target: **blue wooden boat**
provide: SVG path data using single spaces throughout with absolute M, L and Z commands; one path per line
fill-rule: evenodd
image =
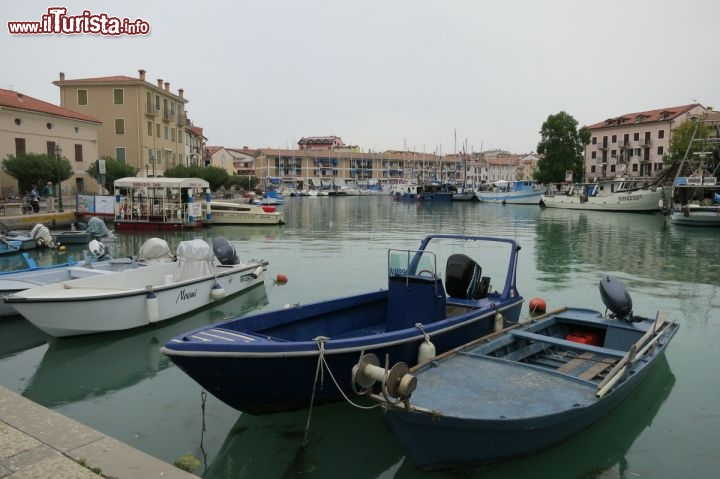
M 498 322 L 519 320 L 523 299 L 516 289 L 516 274 L 519 246 L 514 240 L 506 238 L 437 234 L 422 239 L 418 250 L 389 250 L 387 260 L 388 288 L 304 305 L 294 305 L 281 310 L 245 316 L 185 333 L 167 342 L 161 351 L 207 391 L 234 408 L 250 414 L 262 414 L 299 409 L 342 399 L 342 394 L 353 394 L 350 372 L 363 352 L 372 352 L 392 360 L 414 364 L 428 345 L 424 339 L 429 338 L 439 352 L 446 351 L 477 337 L 491 333 Z M 318 381 L 318 369 L 321 365 L 332 374 L 334 381 L 325 373 L 325 381 Z
M 372 396 L 386 406 L 386 420 L 418 468 L 425 470 L 492 462 L 526 454 L 552 446 L 583 430 L 607 414 L 633 393 L 663 355 L 679 326 L 660 313 L 653 319 L 633 315 L 631 300 L 621 282 L 607 276 L 600 284 L 603 301 L 612 312 L 609 316 L 587 309 L 563 309 L 523 326 L 515 326 L 475 341 L 410 370 L 394 380 L 413 387 L 402 390 L 384 385 L 383 391 L 392 393 Z M 378 361 L 364 358 L 355 369 L 356 381 L 367 384 L 362 376 L 367 364 L 377 367 Z

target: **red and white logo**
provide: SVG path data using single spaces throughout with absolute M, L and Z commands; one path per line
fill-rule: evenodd
M 133 20 L 111 16 L 106 13 L 94 14 L 89 10 L 85 10 L 79 15 L 68 15 L 66 7 L 51 7 L 47 9 L 47 14 L 43 14 L 40 21 L 7 21 L 8 33 L 15 35 L 35 35 L 60 34 L 67 35 L 90 34 L 114 36 L 127 35 L 147 35 L 150 31 L 149 23 L 141 19 Z

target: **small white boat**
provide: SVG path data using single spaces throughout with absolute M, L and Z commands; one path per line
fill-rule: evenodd
M 277 225 L 284 224 L 284 213 L 278 210 L 276 206 L 272 205 L 256 205 L 248 203 L 242 203 L 214 201 L 210 202 L 211 215 L 210 224 L 217 224 L 244 225 Z
M 554 208 L 601 211 L 636 212 L 642 212 L 659 211 L 659 203 L 662 197 L 662 187 L 650 184 L 651 180 L 638 178 L 627 179 L 621 178 L 608 179 L 595 182 L 572 184 L 568 191 L 562 192 L 549 190 L 546 194 L 542 195 L 542 205 L 549 208 Z
M 39 266 L 26 254 L 22 254 L 28 266 L 19 270 L 9 271 L 0 273 L 0 297 L 12 295 L 31 288 L 53 283 L 63 282 L 78 278 L 90 277 L 122 271 L 161 262 L 170 262 L 172 257 L 166 241 L 158 238 L 151 238 L 144 243 L 137 257 L 113 259 L 109 256 L 103 244 L 96 240 L 90 242 L 83 261 L 79 262 L 71 260 L 66 263 L 44 266 Z M 18 311 L 10 303 L 2 301 L 0 305 L 0 317 L 17 315 Z
M 35 287 L 4 298 L 10 304 L 31 323 L 51 336 L 60 337 L 131 329 L 163 321 L 188 313 L 239 293 L 263 282 L 267 260 L 238 261 L 234 247 L 223 237 L 214 238 L 212 248 L 205 240 L 199 239 L 181 242 L 177 249 L 177 262 L 157 264 L 107 275 L 82 278 Z
M 487 190 L 480 190 L 475 193 L 476 197 L 482 202 L 509 204 L 521 204 L 536 205 L 540 204 L 541 197 L 545 192 L 547 188 L 543 185 L 538 183 L 534 180 L 522 180 L 510 181 L 501 180 L 494 182 Z

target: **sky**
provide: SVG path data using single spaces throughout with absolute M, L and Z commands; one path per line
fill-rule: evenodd
M 592 2 L 573 0 L 333 0 L 137 1 L 69 0 L 65 2 L 26 0 L 2 3 L 0 88 L 10 89 L 59 105 L 59 89 L 51 83 L 64 71 L 66 79 L 124 75 L 137 78 L 139 68 L 147 71 L 146 79 L 154 84 L 158 77 L 170 83 L 172 93 L 183 88 L 189 118 L 203 129 L 209 144 L 235 148 L 292 148 L 301 137 L 335 135 L 365 151 L 404 150 L 433 153 L 503 149 L 517 154 L 536 151 L 542 125 L 549 116 L 565 110 L 581 127 L 623 114 L 695 103 L 720 108 L 720 2 L 713 0 L 611 0 Z M 67 15 L 91 14 L 145 21 L 151 29 L 147 35 L 11 35 L 6 22 L 41 20 L 50 7 L 67 7 Z

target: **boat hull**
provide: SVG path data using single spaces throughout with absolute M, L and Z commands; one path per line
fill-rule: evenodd
M 668 222 L 673 224 L 689 226 L 716 227 L 720 227 L 720 206 L 712 206 L 710 207 L 700 207 L 678 208 L 673 208 L 666 216 Z
M 257 274 L 256 269 L 267 263 L 251 263 L 240 265 L 216 267 L 216 274 L 175 282 L 172 278 L 177 269 L 177 263 L 164 263 L 116 273 L 111 276 L 78 279 L 70 282 L 49 284 L 21 292 L 5 299 L 21 314 L 34 325 L 51 336 L 60 337 L 124 330 L 145 326 L 179 316 L 215 303 L 212 292 L 215 282 L 224 290 L 224 299 L 263 282 L 263 273 Z M 155 299 L 149 296 L 146 285 L 151 286 Z
M 659 211 L 659 203 L 662 197 L 662 189 L 658 188 L 657 190 L 641 190 L 629 192 L 614 193 L 608 195 L 593 197 L 571 196 L 558 194 L 550 196 L 546 195 L 542 195 L 542 204 L 548 208 L 572 209 L 579 210 L 602 211 L 633 212 L 648 212 Z
M 292 349 L 284 349 L 282 341 L 275 350 L 238 352 L 231 347 L 224 350 L 199 351 L 183 350 L 177 341 L 168 343 L 162 350 L 179 367 L 203 387 L 228 405 L 242 412 L 258 415 L 302 409 L 314 405 L 342 400 L 342 395 L 334 383 L 336 380 L 343 394 L 353 395 L 350 373 L 362 354 L 373 352 L 383 359 L 387 355 L 392 363 L 400 361 L 416 364 L 419 347 L 425 337 L 419 329 L 413 328 L 388 335 L 367 334 L 348 340 L 330 341 L 324 345 L 323 359 L 334 377 L 334 381 L 327 377 L 321 382 L 317 378 L 320 344 L 314 341 L 295 342 Z M 432 335 L 432 341 L 439 353 L 465 343 L 470 338 L 483 336 L 493 331 L 496 309 L 488 308 L 476 315 L 456 321 L 442 321 L 424 326 L 424 330 Z M 507 321 L 519 321 L 523 298 L 518 296 L 515 301 L 499 309 Z M 385 309 L 384 302 L 378 303 L 380 292 L 367 301 L 368 308 L 377 307 L 374 315 Z M 348 315 L 366 314 L 356 304 Z M 212 335 L 222 334 L 213 330 Z M 194 336 L 192 332 L 185 337 Z
M 528 205 L 539 205 L 544 191 L 528 192 L 518 191 L 520 192 L 476 192 L 476 195 L 479 201 L 489 203 L 515 204 Z

